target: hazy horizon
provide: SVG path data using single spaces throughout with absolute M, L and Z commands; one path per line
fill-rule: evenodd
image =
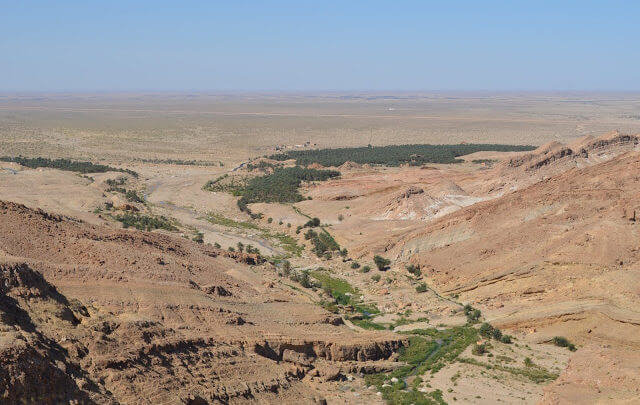
M 107 4 L 70 1 L 28 6 L 19 2 L 4 2 L 4 20 L 0 28 L 0 50 L 4 59 L 0 67 L 0 92 L 239 92 L 243 93 L 396 92 L 640 92 L 640 54 L 636 40 L 640 37 L 640 27 L 635 21 L 640 5 L 617 2 L 572 1 L 559 3 L 547 1 L 525 4 L 496 1 L 479 2 L 463 1 L 445 3 L 408 1 L 394 2 L 309 2 L 279 1 L 264 3 L 190 1 L 186 2 L 116 1 Z

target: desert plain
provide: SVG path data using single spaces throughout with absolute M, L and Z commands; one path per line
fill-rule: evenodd
M 219 403 L 580 404 L 640 403 L 640 95 L 634 93 L 241 93 L 0 94 L 0 157 L 66 159 L 108 166 L 112 170 L 80 172 L 0 160 L 0 403 L 195 404 Z M 273 155 L 301 151 L 416 144 L 492 144 L 532 146 L 522 151 L 480 151 L 460 157 L 461 162 L 389 165 L 350 162 L 331 168 L 314 163 L 311 169 L 340 172 L 327 180 L 301 182 L 298 202 L 252 202 L 242 211 L 231 178 L 243 182 L 296 166 L 295 159 L 274 160 Z M 338 247 L 317 254 L 317 234 L 329 237 Z M 388 261 L 377 269 L 375 255 Z

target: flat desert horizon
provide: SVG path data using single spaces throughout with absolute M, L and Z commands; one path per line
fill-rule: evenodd
M 128 161 L 134 157 L 152 159 L 180 158 L 233 161 L 272 153 L 276 145 L 299 145 L 309 141 L 318 148 L 400 144 L 493 143 L 541 145 L 550 142 L 566 142 L 589 135 L 594 136 L 615 130 L 625 133 L 640 133 L 640 93 L 589 92 L 559 93 L 529 92 L 435 92 L 431 93 L 407 92 L 236 93 L 193 92 L 175 93 L 142 93 L 56 93 L 0 94 L 0 147 L 5 155 L 41 156 L 102 159 L 113 161 Z

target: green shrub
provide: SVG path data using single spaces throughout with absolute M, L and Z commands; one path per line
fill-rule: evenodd
M 305 223 L 304 227 L 311 227 L 311 228 L 320 226 L 320 219 L 316 217 L 314 217 Z
M 333 237 L 325 230 L 323 230 L 319 233 L 311 229 L 309 229 L 304 236 L 306 240 L 310 240 L 312 244 L 312 251 L 319 257 L 323 256 L 328 252 L 332 252 L 339 251 L 340 247 Z
M 204 243 L 204 234 L 201 232 L 197 231 L 195 235 L 193 236 L 192 240 L 196 242 L 201 244 Z
M 468 304 L 464 306 L 464 312 L 467 317 L 468 324 L 469 323 L 476 323 L 481 316 L 481 312 L 479 310 L 475 309 Z
M 127 190 L 125 194 L 125 197 L 128 201 L 133 202 L 140 203 L 144 203 L 144 198 L 139 195 L 136 191 L 132 190 Z
M 372 276 L 371 279 L 376 282 L 379 282 L 381 278 L 381 275 L 380 274 L 376 274 Z
M 500 341 L 501 341 L 502 337 L 503 337 L 502 333 L 499 328 L 494 328 L 492 332 L 492 336 L 495 340 Z
M 503 343 L 507 344 L 511 344 L 512 342 L 512 337 L 509 335 L 502 335 L 501 339 L 499 340 Z
M 364 273 L 368 273 L 370 270 L 371 269 L 370 266 L 366 265 L 362 267 L 361 272 Z
M 111 187 L 116 187 L 124 185 L 127 181 L 127 177 L 123 176 L 121 176 L 115 179 L 108 179 L 104 182 Z
M 479 327 L 478 331 L 480 334 L 482 336 L 486 338 L 490 338 L 493 332 L 493 328 L 490 324 L 485 322 Z
M 364 329 L 373 330 L 386 330 L 385 326 L 365 318 L 366 319 L 350 319 L 351 322 L 355 325 L 360 327 Z
M 137 229 L 150 231 L 156 229 L 162 229 L 170 231 L 176 231 L 177 229 L 169 219 L 163 216 L 152 216 L 136 213 L 131 213 L 127 212 L 127 213 L 116 215 L 112 218 L 122 223 L 124 228 L 134 227 Z
M 416 265 L 411 264 L 407 266 L 406 267 L 407 271 L 417 277 L 418 277 L 421 275 L 421 271 L 420 266 L 416 266 Z
M 427 291 L 427 287 L 426 283 L 421 283 L 417 286 L 416 287 L 416 292 L 421 293 L 425 292 Z
M 476 355 L 477 356 L 481 356 L 487 352 L 487 346 L 486 348 L 485 344 L 477 344 L 476 342 L 472 348 L 472 354 Z
M 360 265 L 358 262 L 354 261 L 353 261 L 350 266 L 352 270 L 353 269 L 357 269 L 361 266 Z
M 309 277 L 308 273 L 304 272 L 302 272 L 298 278 L 297 282 L 298 281 L 304 288 L 311 288 L 313 285 Z
M 559 336 L 555 336 L 552 340 L 552 343 L 557 346 L 562 347 L 566 347 L 571 351 L 575 351 L 577 350 L 574 344 L 570 343 L 569 340 L 564 337 Z
M 382 257 L 378 255 L 373 256 L 373 260 L 378 269 L 381 271 L 385 270 L 389 265 L 391 262 L 390 260 Z
M 289 276 L 291 272 L 291 264 L 288 260 L 284 260 L 282 263 L 283 272 L 285 276 L 289 277 Z

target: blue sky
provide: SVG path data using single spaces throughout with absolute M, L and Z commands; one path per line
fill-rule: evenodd
M 248 90 L 281 90 L 292 91 L 337 90 L 640 90 L 640 2 L 634 1 L 328 1 L 117 1 L 16 1 L 0 0 L 0 91 Z

